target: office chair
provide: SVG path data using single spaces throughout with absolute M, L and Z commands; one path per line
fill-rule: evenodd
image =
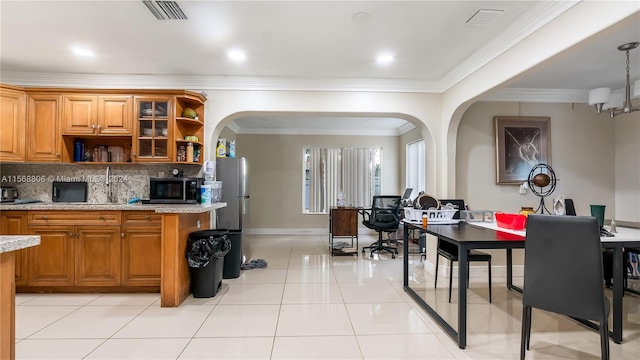
M 362 223 L 368 228 L 378 232 L 378 241 L 362 249 L 362 253 L 365 254 L 365 249 L 370 249 L 370 257 L 372 258 L 375 251 L 386 251 L 391 253 L 393 259 L 398 252 L 397 248 L 383 245 L 382 232 L 390 233 L 395 232 L 399 229 L 401 196 L 373 196 L 372 207 L 370 210 L 359 210 L 363 217 Z
M 458 262 L 458 247 L 454 244 L 452 244 L 438 238 L 437 252 L 435 270 L 435 281 L 434 288 L 437 288 L 437 280 L 439 259 L 440 255 L 449 261 L 449 302 L 451 302 L 452 284 L 453 262 Z M 468 261 L 466 265 L 468 268 L 470 262 L 488 262 L 488 267 L 489 300 L 491 304 L 492 299 L 491 262 L 492 258 L 490 254 L 476 250 L 469 250 L 467 257 Z M 458 199 L 452 200 L 447 199 L 443 200 L 440 200 L 440 204 L 443 206 L 449 203 L 453 204 L 457 208 L 463 210 L 465 209 L 464 200 Z M 460 210 L 454 214 L 453 219 L 460 219 Z M 469 276 L 469 271 L 466 272 Z
M 610 308 L 609 300 L 604 295 L 603 272 L 599 226 L 597 219 L 590 217 L 579 217 L 532 214 L 528 216 L 525 247 L 521 349 L 520 360 L 525 359 L 525 352 L 529 349 L 531 333 L 532 307 L 581 319 L 599 322 L 602 359 L 609 359 L 609 342 L 608 319 Z M 578 264 L 570 259 L 580 259 Z M 579 264 L 588 264 L 588 266 L 579 266 Z

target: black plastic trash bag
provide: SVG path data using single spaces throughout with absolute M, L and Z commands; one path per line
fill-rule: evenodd
M 227 238 L 226 233 L 218 236 L 211 235 L 205 238 L 190 238 L 188 243 L 186 256 L 188 261 L 189 267 L 194 268 L 201 268 L 207 266 L 212 259 L 219 259 L 224 257 L 231 249 L 231 241 Z

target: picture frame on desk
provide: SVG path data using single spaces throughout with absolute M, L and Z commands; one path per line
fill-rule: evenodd
M 540 163 L 550 164 L 550 117 L 495 116 L 496 148 L 496 184 L 518 184 L 528 179 L 529 173 L 534 166 Z

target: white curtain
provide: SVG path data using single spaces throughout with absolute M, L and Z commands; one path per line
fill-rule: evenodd
M 323 168 L 322 152 L 320 148 L 310 148 L 309 166 L 309 209 L 310 212 L 319 212 L 323 211 L 324 204 L 323 177 L 324 173 Z
M 415 142 L 408 144 L 406 150 L 406 188 L 413 188 L 411 199 L 415 198 L 420 191 L 426 191 L 426 175 L 425 143 L 423 139 Z
M 378 161 L 377 155 L 381 149 L 369 149 L 365 148 L 353 149 L 327 148 L 308 148 L 308 172 L 309 186 L 304 190 L 309 192 L 308 197 L 308 212 L 313 213 L 328 212 L 330 207 L 337 205 L 338 194 L 342 191 L 347 205 L 366 207 L 370 206 L 374 190 L 374 168 Z
M 323 210 L 328 212 L 330 206 L 337 206 L 337 199 L 338 195 L 341 190 L 342 174 L 340 160 L 340 149 L 334 148 L 327 148 L 325 165 L 326 175 L 325 177 L 326 185 L 325 207 Z
M 347 203 L 356 206 L 365 206 L 370 205 L 372 195 L 371 191 L 372 187 L 372 167 L 373 149 L 358 148 L 356 149 L 342 149 L 343 171 L 344 171 L 343 182 L 343 191 Z

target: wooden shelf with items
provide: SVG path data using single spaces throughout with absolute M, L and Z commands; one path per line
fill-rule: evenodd
M 175 97 L 175 116 L 174 139 L 176 155 L 175 162 L 182 164 L 188 164 L 192 163 L 203 164 L 204 144 L 204 103 L 206 99 L 204 95 L 190 92 L 186 92 Z M 183 147 L 187 147 L 188 143 L 192 143 L 194 147 L 194 162 L 186 161 L 186 151 Z
M 113 164 L 121 163 L 122 164 L 131 163 L 132 143 L 132 136 L 126 136 L 114 137 L 116 136 L 105 137 L 91 136 L 93 137 L 63 136 L 63 142 L 62 161 L 67 163 L 86 164 L 108 163 Z M 83 161 L 74 161 L 75 143 L 77 140 L 81 141 L 84 145 Z M 107 149 L 107 161 L 97 161 L 93 159 L 98 157 L 98 153 L 101 145 Z M 108 161 L 108 152 L 112 151 L 111 162 Z

